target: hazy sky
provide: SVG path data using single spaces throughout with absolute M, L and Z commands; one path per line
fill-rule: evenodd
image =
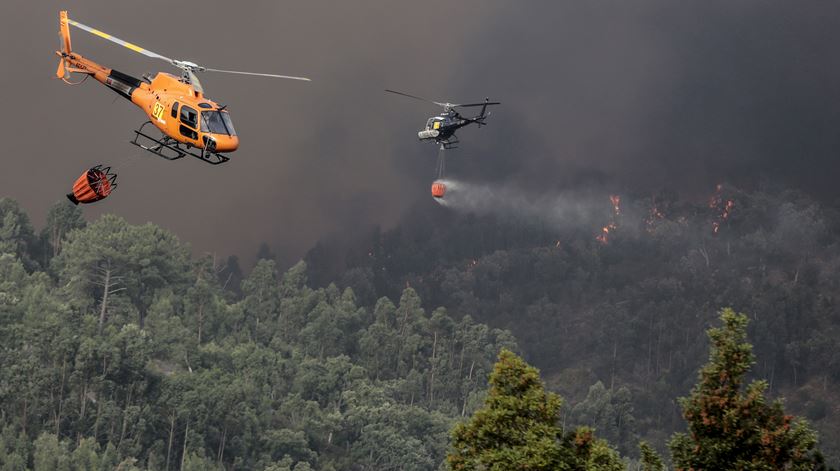
M 719 181 L 752 186 L 764 179 L 801 187 L 834 200 L 840 147 L 840 3 L 775 0 L 680 2 L 672 1 L 391 1 L 155 1 L 137 2 L 11 0 L 0 3 L 0 51 L 7 67 L 0 83 L 5 112 L 0 119 L 0 137 L 5 146 L 0 195 L 17 198 L 40 227 L 49 205 L 62 198 L 81 171 L 97 163 L 111 164 L 119 174 L 119 189 L 107 200 L 84 208 L 88 219 L 109 211 L 136 223 L 152 221 L 174 231 L 198 253 L 239 254 L 248 260 L 264 240 L 286 261 L 299 257 L 323 235 L 360 232 L 373 224 L 391 225 L 419 199 L 428 199 L 437 149 L 416 141 L 416 133 L 436 107 L 383 93 L 385 87 L 447 101 L 473 101 L 488 96 L 501 102 L 486 128 L 461 130 L 462 147 L 449 155 L 448 174 L 466 180 L 519 186 L 533 193 L 559 191 L 565 187 L 598 184 L 620 191 L 653 191 L 662 187 L 700 193 Z M 312 83 L 212 74 L 201 76 L 208 97 L 228 105 L 242 143 L 229 163 L 215 168 L 191 158 L 169 163 L 128 144 L 133 130 L 146 119 L 141 111 L 94 81 L 72 88 L 55 79 L 58 11 L 64 7 L 74 19 L 173 58 L 191 60 L 207 66 L 312 77 Z M 73 49 L 86 56 L 134 76 L 174 69 L 73 28 Z

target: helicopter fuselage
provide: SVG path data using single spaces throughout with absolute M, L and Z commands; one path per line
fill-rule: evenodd
M 422 141 L 432 140 L 437 143 L 449 141 L 454 135 L 457 130 L 469 124 L 471 121 L 445 114 L 437 116 L 428 119 L 425 129 L 418 132 L 418 138 Z
M 58 75 L 63 76 L 65 72 L 79 73 L 91 76 L 104 85 L 130 101 L 146 113 L 150 122 L 164 134 L 177 142 L 219 153 L 234 152 L 238 147 L 239 141 L 227 111 L 216 103 L 206 98 L 190 84 L 171 74 L 160 72 L 150 80 L 141 80 L 113 69 L 105 67 L 74 52 L 67 53 L 55 52 L 62 58 Z

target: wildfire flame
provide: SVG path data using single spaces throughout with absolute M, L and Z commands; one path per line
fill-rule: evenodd
M 716 185 L 715 193 L 710 197 L 708 206 L 717 212 L 716 218 L 712 222 L 712 230 L 713 234 L 718 234 L 722 225 L 728 220 L 734 208 L 735 204 L 733 200 L 729 199 L 724 200 L 722 184 Z
M 609 198 L 613 208 L 613 213 L 610 222 L 602 228 L 602 233 L 596 236 L 595 239 L 602 244 L 607 244 L 609 241 L 609 237 L 610 233 L 615 231 L 618 227 L 617 218 L 621 214 L 620 203 L 620 196 L 616 195 L 610 195 Z
M 713 209 L 717 207 L 721 204 L 722 200 L 722 184 L 717 184 L 716 186 L 715 193 L 711 196 L 709 200 L 708 207 Z
M 648 216 L 644 220 L 645 225 L 647 233 L 653 233 L 656 221 L 664 219 L 665 217 L 664 213 L 659 209 L 654 198 L 651 206 L 648 212 Z

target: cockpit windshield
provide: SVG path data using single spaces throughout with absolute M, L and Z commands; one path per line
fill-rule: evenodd
M 426 129 L 429 130 L 437 129 L 443 124 L 443 120 L 441 118 L 437 117 L 432 117 L 434 118 L 429 118 L 426 124 Z
M 230 136 L 236 136 L 236 132 L 231 120 L 229 113 L 225 112 L 219 112 L 222 116 L 224 122 Z
M 201 131 L 216 134 L 226 134 L 232 136 L 236 136 L 236 133 L 228 113 L 220 111 L 201 111 Z

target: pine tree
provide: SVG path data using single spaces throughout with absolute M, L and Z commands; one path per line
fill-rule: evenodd
M 617 471 L 623 470 L 624 466 L 618 454 L 603 440 L 595 437 L 592 429 L 582 427 L 564 436 L 562 429 L 556 424 L 562 401 L 557 394 L 545 391 L 538 370 L 507 349 L 502 349 L 490 378 L 490 388 L 484 406 L 476 412 L 469 422 L 456 425 L 453 434 L 453 446 L 447 458 L 451 470 L 506 470 L 510 469 L 527 470 L 558 470 Z
M 556 422 L 562 402 L 558 395 L 545 391 L 537 370 L 509 350 L 504 349 L 500 353 L 493 372 L 490 377 L 490 389 L 483 408 L 479 409 L 468 423 L 458 424 L 453 431 L 453 448 L 447 458 L 450 468 L 456 470 L 485 469 L 513 469 L 550 470 L 571 469 L 566 465 L 572 458 L 558 445 L 558 437 L 562 433 Z
M 44 254 L 45 262 L 55 256 L 59 254 L 62 248 L 62 243 L 69 232 L 75 229 L 81 229 L 86 225 L 81 208 L 64 199 L 51 206 L 48 212 L 46 224 L 41 233 L 41 238 L 44 245 Z
M 15 200 L 8 198 L 0 198 L 0 254 L 7 253 L 15 255 L 30 272 L 38 267 L 33 257 L 37 249 L 37 240 L 28 215 Z
M 641 471 L 664 471 L 665 469 L 664 465 L 660 457 L 652 447 L 646 441 L 640 441 L 639 446 L 641 457 Z
M 697 471 L 722 469 L 741 470 L 802 470 L 825 469 L 822 458 L 816 448 L 817 437 L 805 420 L 786 415 L 779 400 L 768 403 L 764 395 L 767 385 L 766 381 L 753 381 L 743 390 L 744 377 L 754 362 L 751 344 L 745 341 L 748 318 L 728 308 L 721 312 L 722 327 L 707 330 L 711 345 L 710 360 L 700 371 L 700 380 L 689 397 L 680 399 L 684 417 L 688 423 L 689 434 L 676 433 L 669 444 L 676 469 Z

